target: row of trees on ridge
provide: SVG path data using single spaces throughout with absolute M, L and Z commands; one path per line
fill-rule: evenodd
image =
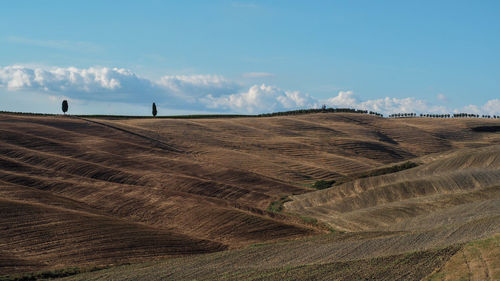
M 327 108 L 325 104 L 320 108 L 306 109 L 302 109 L 289 111 L 268 113 L 256 115 L 259 117 L 285 116 L 290 115 L 297 115 L 313 113 L 326 113 L 330 112 L 341 113 L 350 113 L 367 114 L 376 116 L 380 117 L 384 117 L 383 114 L 376 112 L 372 111 L 355 109 L 349 108 Z M 482 115 L 466 113 L 457 113 L 453 114 L 420 114 L 419 117 L 436 118 L 487 118 L 500 119 L 500 116 L 494 115 Z M 389 118 L 412 118 L 417 117 L 417 113 L 396 113 L 388 115 Z M 69 105 L 67 100 L 63 100 L 62 105 L 62 110 L 65 115 L 68 110 Z M 152 106 L 152 114 L 155 118 L 158 112 L 156 104 L 153 101 Z
M 260 114 L 256 116 L 261 117 L 283 116 L 292 115 L 297 115 L 313 113 L 349 113 L 368 114 L 383 117 L 383 114 L 377 112 L 348 108 L 327 108 L 325 104 L 321 108 L 303 109 L 288 111 L 268 113 Z
M 436 118 L 487 118 L 500 119 L 500 116 L 494 115 L 484 115 L 465 113 L 457 113 L 453 114 L 420 114 L 419 117 Z M 391 114 L 387 117 L 392 118 L 408 118 L 417 117 L 417 113 L 394 113 L 396 114 Z

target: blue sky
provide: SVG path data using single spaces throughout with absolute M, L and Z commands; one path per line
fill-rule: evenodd
M 0 110 L 48 112 L 59 112 L 60 98 L 70 99 L 70 113 L 149 114 L 150 102 L 157 101 L 161 114 L 212 112 L 258 113 L 322 105 L 363 108 L 384 112 L 445 112 L 464 111 L 500 114 L 500 2 L 496 1 L 54 1 L 17 1 L 2 2 L 0 16 Z

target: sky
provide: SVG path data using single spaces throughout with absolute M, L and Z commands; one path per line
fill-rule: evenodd
M 18 0 L 2 2 L 0 10 L 0 110 L 49 113 L 61 113 L 61 100 L 67 99 L 70 105 L 69 114 L 116 114 L 147 115 L 151 113 L 151 102 L 157 103 L 159 115 L 213 113 L 236 113 L 251 114 L 327 106 L 366 109 L 388 114 L 402 112 L 500 114 L 500 1 L 357 1 L 141 1 Z

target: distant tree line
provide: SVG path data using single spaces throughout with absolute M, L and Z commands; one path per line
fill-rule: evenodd
M 393 113 L 395 114 L 391 114 L 387 117 L 392 118 L 401 118 L 416 117 L 416 113 Z
M 459 113 L 452 115 L 456 118 L 479 118 L 479 115 L 475 114 L 463 113 Z
M 449 114 L 448 114 L 420 114 L 420 117 L 437 118 L 452 118 L 456 116 Z
M 432 118 L 485 118 L 500 119 L 500 116 L 494 115 L 484 115 L 465 113 L 456 113 L 454 114 L 422 114 L 418 115 L 421 117 Z M 393 113 L 395 114 L 391 114 L 387 117 L 392 118 L 408 118 L 417 117 L 417 113 Z
M 457 118 L 466 118 L 464 117 L 471 118 L 485 118 L 500 119 L 500 116 L 494 115 L 484 115 L 474 114 L 462 113 L 461 113 L 454 114 L 454 117 Z
M 6 111 L 0 111 L 1 114 L 12 114 L 19 115 L 36 116 L 54 116 L 54 114 L 48 113 L 42 113 L 24 112 Z
M 372 111 L 349 108 L 327 108 L 325 104 L 320 108 L 302 109 L 287 111 L 268 113 L 253 115 L 225 114 L 192 115 L 180 116 L 163 116 L 159 118 L 223 118 L 246 117 L 266 117 L 281 116 L 298 115 L 314 113 L 346 113 L 367 114 L 380 117 L 384 117 L 384 115 L 380 113 Z M 436 118 L 483 118 L 500 119 L 500 115 L 484 115 L 465 113 L 456 113 L 454 114 L 420 114 L 419 117 Z M 387 116 L 390 118 L 412 118 L 417 117 L 417 113 L 394 113 Z M 63 100 L 61 109 L 65 115 L 69 109 L 69 105 L 67 100 Z M 51 114 L 27 113 L 21 112 L 14 112 L 0 111 L 0 113 L 29 114 L 27 115 L 53 115 Z M 156 104 L 153 101 L 152 106 L 152 114 L 155 118 L 158 112 Z M 141 118 L 141 116 L 133 116 L 137 118 Z M 93 115 L 96 116 L 107 116 L 105 115 Z M 121 117 L 130 117 L 128 116 L 118 116 Z
M 364 110 L 348 108 L 328 108 L 324 105 L 320 108 L 306 109 L 302 109 L 289 111 L 277 112 L 261 114 L 257 115 L 257 117 L 267 117 L 280 116 L 297 115 L 315 113 L 348 113 L 367 114 L 376 116 L 383 117 L 383 114 L 376 112 Z

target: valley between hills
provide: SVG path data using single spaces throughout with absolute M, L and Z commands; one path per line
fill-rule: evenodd
M 66 116 L 42 116 L 1 113 L 0 118 L 0 274 L 0 280 L 42 279 L 52 277 L 64 277 L 68 280 L 450 280 L 500 280 L 500 120 L 478 118 L 387 118 L 357 113 L 320 113 L 288 116 L 220 118 L 137 118 Z M 312 187 L 320 180 L 331 187 L 319 190 Z

